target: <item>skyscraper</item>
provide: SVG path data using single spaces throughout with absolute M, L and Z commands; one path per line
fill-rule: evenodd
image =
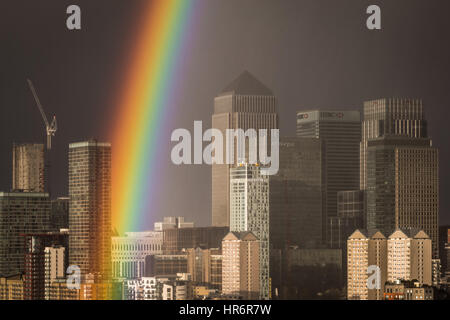
M 324 239 L 326 239 L 329 217 L 333 217 L 337 216 L 337 195 L 338 191 L 355 190 L 359 188 L 359 152 L 361 136 L 361 126 L 360 111 L 315 110 L 310 111 L 298 111 L 297 116 L 297 137 L 319 138 L 325 142 L 325 166 L 324 173 L 326 178 L 325 183 L 325 222 L 323 229 Z
M 83 276 L 90 273 L 108 280 L 111 274 L 111 157 L 111 145 L 107 143 L 101 143 L 94 140 L 69 144 L 69 226 L 70 230 L 69 241 L 69 264 L 79 266 Z
M 272 92 L 263 84 L 247 71 L 246 71 L 230 84 L 215 98 L 214 105 L 214 113 L 212 117 L 212 127 L 220 130 L 225 138 L 226 129 L 241 129 L 245 131 L 249 129 L 268 129 L 268 135 L 270 140 L 270 129 L 278 129 L 277 103 L 276 99 Z M 229 176 L 230 168 L 237 165 L 235 160 L 234 165 L 226 164 L 224 160 L 224 164 L 212 164 L 212 226 L 230 226 L 230 191 Z M 236 143 L 234 146 L 234 155 L 237 155 Z M 223 155 L 226 155 L 224 143 L 224 150 Z
M 387 235 L 398 228 L 415 228 L 422 229 L 432 238 L 433 257 L 438 259 L 438 224 L 439 202 L 439 168 L 438 149 L 433 147 L 431 140 L 427 138 L 427 122 L 425 118 L 422 101 L 418 99 L 378 99 L 364 103 L 363 127 L 361 146 L 361 189 L 366 190 L 367 202 L 367 226 L 369 230 L 378 229 Z
M 366 186 L 367 204 L 367 230 L 379 230 L 385 234 L 390 234 L 397 228 L 416 228 L 423 229 L 431 238 L 433 242 L 433 257 L 438 258 L 438 217 L 439 207 L 438 150 L 432 147 L 429 139 L 422 138 L 394 137 L 390 136 L 383 138 L 369 139 L 367 146 L 367 182 Z
M 383 98 L 364 102 L 364 106 L 362 126 L 362 132 L 360 152 L 360 189 L 364 191 L 367 187 L 367 155 L 368 141 L 376 138 L 390 136 L 400 136 L 412 138 L 427 138 L 427 124 L 424 114 L 422 101 L 418 99 L 407 99 Z
M 260 264 L 259 270 L 260 274 L 260 299 L 269 299 L 270 295 L 269 274 L 269 212 L 270 208 L 269 197 L 269 175 L 261 175 L 259 165 L 251 165 L 243 164 L 235 168 L 232 168 L 230 172 L 230 231 L 243 232 L 247 231 L 251 232 L 258 238 L 260 246 L 259 254 Z
M 24 262 L 26 250 L 24 234 L 33 233 L 42 233 L 47 232 L 50 228 L 50 202 L 48 193 L 29 193 L 22 192 L 6 193 L 0 192 L 0 275 L 7 276 L 25 272 Z
M 270 228 L 270 248 L 284 249 L 290 246 L 309 247 L 316 247 L 322 243 L 322 227 L 325 223 L 323 214 L 324 186 L 325 175 L 324 170 L 324 144 L 322 140 L 315 138 L 281 137 L 279 149 L 280 168 L 277 174 L 269 176 Z
M 13 165 L 12 190 L 19 190 L 27 192 L 44 192 L 45 184 L 44 144 L 34 144 L 31 143 L 27 144 L 13 144 Z

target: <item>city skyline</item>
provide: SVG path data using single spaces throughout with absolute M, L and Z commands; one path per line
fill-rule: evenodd
M 445 86 L 448 81 L 450 67 L 446 58 L 450 52 L 447 42 L 442 41 L 447 20 L 436 18 L 446 10 L 432 8 L 424 11 L 419 2 L 409 1 L 407 7 L 385 3 L 382 8 L 391 14 L 383 16 L 383 29 L 377 34 L 370 33 L 362 22 L 365 3 L 355 3 L 339 6 L 331 2 L 324 7 L 311 1 L 288 2 L 286 6 L 278 7 L 267 1 L 258 2 L 256 9 L 262 18 L 251 23 L 246 19 L 255 9 L 255 2 L 239 3 L 239 14 L 233 14 L 237 1 L 212 1 L 207 5 L 201 3 L 196 8 L 195 22 L 190 27 L 188 37 L 193 44 L 186 53 L 172 104 L 176 113 L 171 124 L 164 128 L 160 139 L 167 145 L 160 152 L 161 161 L 169 163 L 159 168 L 167 178 L 160 185 L 160 203 L 143 221 L 142 230 L 150 229 L 153 222 L 167 216 L 183 215 L 198 225 L 211 225 L 210 166 L 173 166 L 170 162 L 170 132 L 177 127 L 190 128 L 194 120 L 201 120 L 208 125 L 213 111 L 213 100 L 223 87 L 243 71 L 248 70 L 271 89 L 278 100 L 281 136 L 295 136 L 295 123 L 292 119 L 297 111 L 311 109 L 349 109 L 362 111 L 363 101 L 387 97 L 423 98 L 428 122 L 432 124 L 428 133 L 434 145 L 440 149 L 440 163 L 447 163 L 450 156 L 444 141 L 450 135 L 444 121 L 446 112 L 445 105 L 450 98 Z M 58 12 L 64 5 L 18 3 L 2 7 L 3 19 L 9 27 L 18 30 L 13 40 L 5 30 L 0 33 L 6 48 L 0 55 L 0 60 L 8 64 L 0 80 L 2 89 L 2 115 L 0 147 L 0 190 L 10 191 L 12 142 L 44 143 L 44 130 L 40 116 L 25 82 L 27 76 L 32 79 L 48 114 L 56 114 L 60 125 L 53 144 L 54 150 L 52 182 L 54 197 L 67 195 L 67 144 L 94 136 L 103 141 L 110 141 L 107 128 L 116 107 L 116 92 L 121 88 L 123 64 L 129 54 L 127 46 L 132 40 L 129 35 L 134 26 L 132 17 L 144 3 L 138 0 L 129 5 L 80 2 L 85 17 L 83 29 L 77 34 L 72 34 L 59 24 Z M 440 206 L 440 224 L 449 224 L 450 200 L 442 196 Z M 441 165 L 440 192 L 444 195 L 450 184 L 450 170 Z M 200 182 L 196 192 L 191 192 L 188 183 L 194 177 Z M 181 195 L 178 201 L 168 201 L 171 191 Z M 312 28 L 320 30 L 314 38 L 306 32 Z M 270 26 L 263 21 L 270 15 L 275 15 Z M 106 16 L 94 15 L 99 10 L 106 10 Z M 231 18 L 235 22 L 233 26 L 223 27 Z M 411 21 L 398 21 L 405 16 L 411 17 Z M 414 19 L 428 22 L 414 24 Z
M 0 77 L 0 294 L 0 300 L 259 300 L 263 306 L 269 300 L 450 300 L 450 198 L 445 195 L 450 189 L 450 150 L 446 144 L 450 131 L 446 118 L 450 96 L 450 44 L 447 40 L 450 24 L 444 6 L 424 5 L 422 0 L 401 0 L 374 5 L 366 1 L 298 0 L 164 0 L 88 1 L 51 0 L 41 3 L 18 0 L 9 5 L 0 4 L 0 17 L 7 27 L 0 30 L 2 73 Z

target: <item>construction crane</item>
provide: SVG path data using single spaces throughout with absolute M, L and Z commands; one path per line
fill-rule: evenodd
M 57 125 L 56 116 L 53 116 L 53 118 L 51 123 L 50 125 L 44 111 L 31 80 L 27 79 L 28 84 L 33 95 L 36 103 L 42 116 L 46 128 L 47 142 L 47 150 L 51 150 L 52 144 L 52 137 L 56 135 L 55 134 L 57 130 Z

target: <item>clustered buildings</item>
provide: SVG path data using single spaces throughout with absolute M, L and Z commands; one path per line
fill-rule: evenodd
M 279 138 L 279 172 L 274 175 L 263 175 L 261 163 L 249 163 L 248 147 L 242 159 L 234 149 L 234 164 L 212 164 L 212 227 L 198 227 L 180 217 L 166 217 L 149 231 L 114 234 L 111 220 L 111 144 L 91 140 L 69 144 L 69 196 L 52 200 L 46 184 L 45 150 L 43 144 L 13 144 L 13 184 L 10 192 L 0 192 L 0 299 L 115 299 L 138 300 L 231 299 L 306 299 L 329 298 L 340 299 L 431 300 L 437 297 L 436 291 L 447 284 L 450 276 L 450 228 L 438 226 L 439 200 L 439 153 L 427 133 L 427 123 L 422 101 L 417 99 L 378 99 L 364 103 L 362 116 L 358 110 L 301 110 L 296 115 L 296 136 Z M 279 129 L 277 99 L 268 88 L 248 72 L 244 72 L 215 98 L 211 125 L 224 133 L 228 129 Z

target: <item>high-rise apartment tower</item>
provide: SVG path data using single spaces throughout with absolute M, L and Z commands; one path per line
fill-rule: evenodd
M 111 274 L 111 152 L 111 145 L 107 143 L 101 143 L 94 140 L 69 144 L 69 227 L 70 231 L 69 238 L 69 264 L 79 266 L 83 275 L 90 273 L 107 280 Z

